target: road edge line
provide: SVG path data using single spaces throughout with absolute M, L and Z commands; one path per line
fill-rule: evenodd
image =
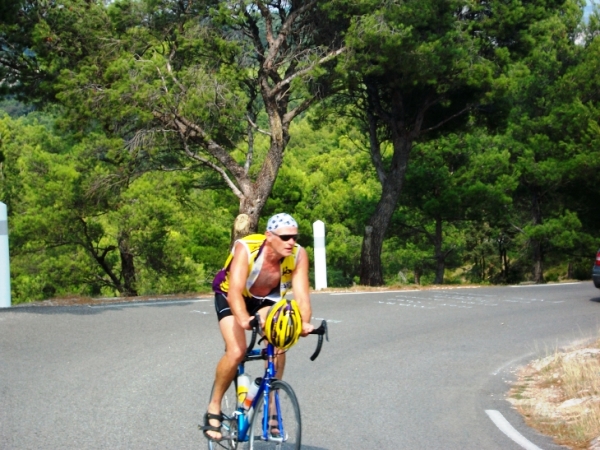
M 537 446 L 527 439 L 516 430 L 506 419 L 499 411 L 495 410 L 485 410 L 486 413 L 495 425 L 507 436 L 516 443 L 522 447 L 527 450 L 543 450 Z

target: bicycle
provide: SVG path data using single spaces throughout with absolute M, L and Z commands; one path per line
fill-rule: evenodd
M 276 372 L 274 360 L 275 356 L 275 347 L 269 343 L 263 349 L 254 349 L 261 318 L 257 315 L 251 322 L 252 335 L 244 360 L 239 364 L 237 374 L 222 400 L 222 438 L 218 441 L 208 440 L 209 450 L 221 448 L 234 450 L 239 448 L 252 450 L 275 449 L 279 450 L 288 449 L 300 450 L 301 446 L 301 421 L 299 404 L 295 394 L 290 385 L 284 381 L 275 378 Z M 238 377 L 245 373 L 245 362 L 265 359 L 267 362 L 264 374 L 260 381 L 257 393 L 247 409 L 237 401 Z M 314 361 L 320 353 L 324 336 L 329 342 L 327 324 L 324 319 L 320 326 L 309 333 L 318 335 L 317 348 L 309 360 Z

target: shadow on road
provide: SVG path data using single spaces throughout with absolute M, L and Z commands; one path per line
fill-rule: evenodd
M 593 302 L 600 303 L 600 297 L 594 297 L 596 298 L 591 298 L 590 301 Z

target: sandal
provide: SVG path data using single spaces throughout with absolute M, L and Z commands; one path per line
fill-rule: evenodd
M 208 412 L 206 412 L 204 416 L 204 426 L 199 426 L 199 428 L 203 433 L 208 440 L 218 442 L 223 438 L 221 429 L 222 427 L 223 416 L 222 413 L 217 414 L 213 414 Z M 221 433 L 221 438 L 216 438 L 212 437 L 207 434 L 208 431 L 212 431 Z M 217 420 L 220 422 L 219 426 L 214 426 L 209 423 L 210 420 Z

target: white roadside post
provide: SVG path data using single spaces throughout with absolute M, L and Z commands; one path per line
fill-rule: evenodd
M 7 214 L 7 208 L 4 203 L 0 202 L 0 308 L 6 308 L 11 307 L 10 271 L 9 260 L 8 231 Z
M 325 224 L 320 220 L 313 223 L 314 245 L 314 256 L 315 278 L 315 290 L 327 288 L 326 252 L 325 249 Z

